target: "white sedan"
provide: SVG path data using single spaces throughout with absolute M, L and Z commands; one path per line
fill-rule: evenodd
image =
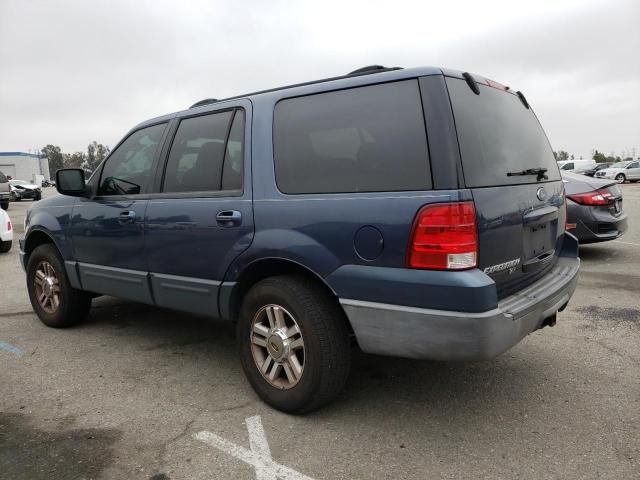
M 11 221 L 8 215 L 5 211 L 0 209 L 0 253 L 4 253 L 9 251 L 11 249 L 13 237 L 13 230 Z

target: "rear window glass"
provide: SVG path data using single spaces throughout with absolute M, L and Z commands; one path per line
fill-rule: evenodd
M 6 183 L 8 181 L 6 177 L 2 171 L 0 171 L 0 183 Z
M 424 190 L 432 188 L 425 128 L 417 81 L 410 80 L 399 82 L 349 89 L 283 100 L 276 105 L 274 116 L 274 157 L 278 188 L 283 192 L 292 194 Z
M 461 153 L 466 185 L 470 187 L 494 186 L 537 182 L 536 175 L 516 176 L 508 176 L 508 172 L 516 172 L 534 168 L 546 168 L 549 180 L 559 180 L 560 176 L 557 164 L 547 138 L 539 122 L 531 109 L 527 109 L 516 95 L 505 91 L 479 84 L 480 95 L 474 94 L 464 80 L 447 78 L 447 84 L 451 99 Z

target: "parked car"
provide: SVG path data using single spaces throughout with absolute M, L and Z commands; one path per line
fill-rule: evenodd
M 623 203 L 622 192 L 615 180 L 602 180 L 590 178 L 564 171 L 562 175 L 567 198 L 567 229 L 579 239 L 580 243 L 593 243 L 616 239 L 625 233 L 627 229 L 627 216 L 623 209 Z
M 594 177 L 595 173 L 603 169 L 609 168 L 612 164 L 613 163 L 598 163 L 595 167 L 591 168 L 585 170 L 580 172 L 583 176 L 584 175 L 591 177 Z
M 80 322 L 89 312 L 92 295 L 105 294 L 237 323 L 240 362 L 251 385 L 266 402 L 283 411 L 299 413 L 316 409 L 338 395 L 347 380 L 353 343 L 369 353 L 418 359 L 471 360 L 491 358 L 511 348 L 532 331 L 556 324 L 556 313 L 564 309 L 576 286 L 579 264 L 577 239 L 565 231 L 565 197 L 560 174 L 547 138 L 524 95 L 480 76 L 429 67 L 408 69 L 370 67 L 344 76 L 229 98 L 200 102 L 186 110 L 145 121 L 130 131 L 86 182 L 82 169 L 58 170 L 56 184 L 61 195 L 45 199 L 28 210 L 20 253 L 33 309 L 47 326 L 66 327 Z
M 624 161 L 615 163 L 608 168 L 598 171 L 594 176 L 597 178 L 614 179 L 619 183 L 623 183 L 627 180 L 634 182 L 640 181 L 640 161 Z
M 23 199 L 32 199 L 36 202 L 42 198 L 41 188 L 34 184 L 21 180 L 8 180 L 11 188 L 10 197 L 12 201 L 20 201 Z
M 596 162 L 593 160 L 571 160 L 569 161 L 562 161 L 558 162 L 561 171 L 583 171 L 592 168 L 596 167 Z
M 6 210 L 9 208 L 10 196 L 11 187 L 10 187 L 8 178 L 4 174 L 4 173 L 0 171 L 0 207 L 2 210 Z
M 13 230 L 11 221 L 8 214 L 4 210 L 0 209 L 0 253 L 4 253 L 8 252 L 11 248 L 13 239 Z

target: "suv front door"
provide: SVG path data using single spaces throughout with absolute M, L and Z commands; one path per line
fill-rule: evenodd
M 157 192 L 149 202 L 145 227 L 145 248 L 154 296 L 158 305 L 215 317 L 219 316 L 218 297 L 221 284 L 230 263 L 249 246 L 254 232 L 250 167 L 250 144 L 251 104 L 244 99 L 206 114 L 189 112 L 174 121 L 170 134 L 173 139 L 162 154 L 164 170 L 158 169 Z
M 71 236 L 83 290 L 149 303 L 153 302 L 147 278 L 148 271 L 144 254 L 144 220 L 148 201 L 145 194 L 152 183 L 157 160 L 167 123 L 162 123 L 140 129 L 132 133 L 116 147 L 96 174 L 95 197 L 80 199 L 74 207 L 71 223 Z

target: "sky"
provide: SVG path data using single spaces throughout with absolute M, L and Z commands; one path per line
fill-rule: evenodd
M 112 146 L 135 124 L 155 116 L 184 109 L 201 98 L 217 98 L 343 74 L 369 64 L 409 67 L 432 65 L 479 73 L 523 92 L 537 113 L 554 149 L 589 158 L 594 147 L 606 154 L 640 153 L 640 0 L 550 0 L 414 1 L 242 1 L 76 1 L 0 0 L 0 151 L 35 151 L 47 144 L 59 145 L 65 153 L 82 150 L 93 140 Z

